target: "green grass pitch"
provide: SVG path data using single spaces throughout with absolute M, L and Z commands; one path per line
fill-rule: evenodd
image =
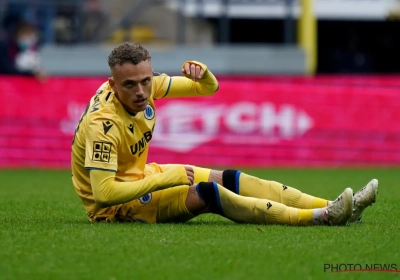
M 386 169 L 290 169 L 246 170 L 250 174 L 278 181 L 314 195 L 334 199 L 347 185 L 357 190 L 375 176 L 380 182 L 377 203 L 367 209 L 361 224 L 344 227 L 297 227 L 235 224 L 216 215 L 204 215 L 184 224 L 153 225 L 136 223 L 120 224 L 92 224 L 87 221 L 82 205 L 71 186 L 70 171 L 0 170 L 0 279 L 94 279 L 98 280 L 141 279 L 339 279 L 400 279 L 400 273 L 364 272 L 333 273 L 324 271 L 324 264 L 395 264 L 400 271 L 400 184 L 400 169 Z

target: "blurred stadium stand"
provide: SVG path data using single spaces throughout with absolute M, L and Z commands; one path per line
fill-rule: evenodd
M 151 51 L 153 59 L 153 66 L 157 71 L 172 74 L 170 75 L 179 73 L 179 67 L 180 63 L 192 58 L 204 62 L 217 74 L 303 74 L 305 70 L 304 65 L 304 53 L 299 49 L 295 47 L 259 47 L 253 46 L 221 47 L 217 48 L 207 47 L 179 47 L 164 49 L 149 46 L 149 50 Z M 54 75 L 67 75 L 106 76 L 109 72 L 106 59 L 112 49 L 108 47 L 92 46 L 56 47 L 49 46 L 42 49 L 44 69 Z
M 391 73 L 400 71 L 400 57 L 397 52 L 400 47 L 399 24 L 400 0 L 325 0 L 321 1 L 311 0 L 135 0 L 67 0 L 63 1 L 51 0 L 2 0 L 0 4 L 0 20 L 3 24 L 2 41 L 18 19 L 24 19 L 34 24 L 40 31 L 44 66 L 48 69 L 49 74 L 62 75 L 85 74 L 92 75 L 105 74 L 105 55 L 112 46 L 126 40 L 141 42 L 151 49 L 159 64 L 160 71 L 170 71 L 169 63 L 195 55 L 211 64 L 218 73 L 231 74 L 241 72 L 248 74 L 356 73 Z M 304 19 L 305 3 L 314 3 L 314 12 L 305 19 L 308 23 L 300 24 Z M 83 56 L 86 64 L 78 63 Z M 252 61 L 244 66 L 243 61 Z M 257 54 L 259 59 L 253 59 Z
M 201 7 L 207 7 L 210 1 L 152 0 L 88 0 L 84 1 L 70 0 L 61 2 L 52 0 L 36 0 L 30 1 L 6 0 L 7 4 L 0 7 L 6 30 L 10 30 L 12 19 L 23 18 L 35 24 L 41 31 L 42 46 L 41 51 L 44 68 L 51 75 L 106 75 L 108 71 L 105 61 L 111 46 L 126 41 L 137 41 L 147 46 L 152 52 L 158 71 L 171 73 L 173 65 L 178 61 L 194 58 L 204 61 L 212 67 L 216 73 L 229 74 L 305 74 L 305 53 L 294 41 L 294 22 L 288 23 L 285 33 L 288 38 L 286 44 L 252 45 L 229 47 L 229 36 L 220 36 L 230 33 L 228 14 L 224 14 L 216 25 L 207 14 L 202 13 Z M 220 3 L 220 8 L 246 1 L 225 1 Z M 193 14 L 193 5 L 198 8 L 198 12 Z M 256 4 L 261 1 L 251 1 L 247 4 Z M 260 33 L 260 30 L 248 30 L 253 31 Z M 291 5 L 290 0 L 285 5 Z M 42 16 L 45 11 L 46 16 Z
M 124 41 L 137 41 L 148 47 L 152 54 L 154 70 L 172 75 L 178 73 L 182 62 L 193 59 L 206 63 L 220 78 L 221 87 L 217 94 L 206 99 L 159 100 L 157 106 L 158 130 L 151 146 L 156 151 L 149 160 L 160 162 L 187 162 L 204 165 L 215 164 L 223 166 L 330 165 L 398 165 L 400 161 L 400 131 L 396 121 L 400 118 L 398 93 L 399 81 L 398 75 L 387 76 L 382 73 L 400 73 L 400 21 L 400 0 L 149 0 L 4 0 L 0 2 L 1 43 L 10 43 L 15 39 L 10 35 L 20 19 L 31 23 L 39 30 L 41 62 L 49 77 L 34 75 L 40 81 L 27 77 L 0 77 L 3 99 L 11 101 L 0 105 L 0 166 L 69 167 L 71 142 L 75 127 L 90 98 L 109 74 L 106 60 L 112 47 Z M 216 149 L 221 153 L 219 157 L 210 156 L 209 149 Z

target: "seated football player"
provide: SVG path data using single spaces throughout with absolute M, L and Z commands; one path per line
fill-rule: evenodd
M 352 189 L 347 188 L 333 201 L 309 195 L 289 186 L 273 181 L 260 179 L 236 170 L 229 169 L 220 171 L 188 165 L 147 163 L 148 149 L 156 122 L 156 113 L 155 100 L 163 98 L 176 98 L 192 96 L 210 96 L 217 92 L 219 86 L 217 80 L 205 64 L 195 61 L 186 61 L 181 68 L 183 76 L 170 76 L 153 72 L 150 53 L 138 43 L 124 43 L 113 49 L 108 58 L 111 77 L 102 85 L 91 99 L 76 128 L 72 146 L 72 179 L 76 192 L 80 196 L 89 219 L 93 221 L 139 221 L 149 223 L 183 222 L 203 213 L 215 213 L 239 223 L 278 224 L 308 226 L 315 225 L 345 225 L 352 222 L 359 222 L 364 209 L 374 202 L 379 182 L 375 178 L 354 195 Z

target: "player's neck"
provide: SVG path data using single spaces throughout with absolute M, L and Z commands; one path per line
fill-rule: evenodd
M 117 94 L 115 94 L 115 96 L 122 106 L 130 116 L 134 116 L 138 113 L 135 112 L 132 112 L 129 108 L 129 107 L 124 104 L 119 98 Z

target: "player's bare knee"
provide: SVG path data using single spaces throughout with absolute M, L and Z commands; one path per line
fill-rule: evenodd
M 240 171 L 232 169 L 226 169 L 228 170 L 220 171 L 216 170 L 212 170 L 209 177 L 209 182 L 215 182 L 223 186 L 227 189 L 237 194 L 239 194 L 239 177 L 241 173 Z
M 211 170 L 208 180 L 208 182 L 215 182 L 221 185 L 223 185 L 223 171 L 215 170 Z
M 185 204 L 189 212 L 190 212 L 195 215 L 197 215 L 208 212 L 207 204 L 201 199 L 197 191 L 196 186 L 197 185 L 193 185 L 189 187 L 189 191 L 186 200 Z

